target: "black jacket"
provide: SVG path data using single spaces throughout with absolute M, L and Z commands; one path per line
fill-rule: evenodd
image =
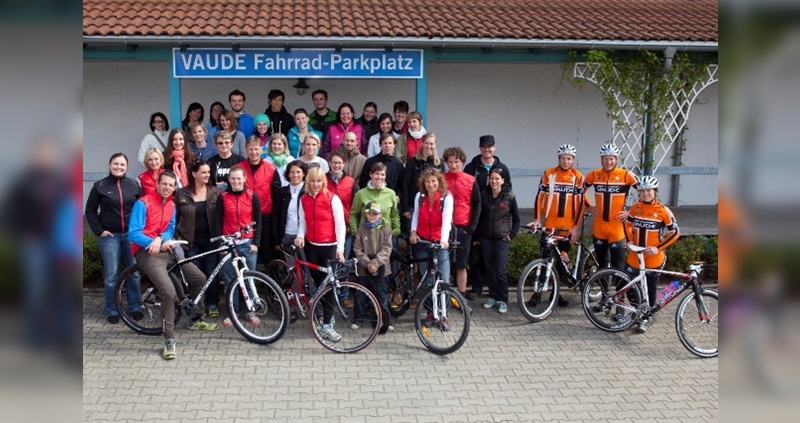
M 407 161 L 407 165 L 404 171 L 403 178 L 402 193 L 397 194 L 401 197 L 400 212 L 413 212 L 414 206 L 413 202 L 416 195 L 419 191 L 419 179 L 422 172 L 427 169 L 433 167 L 444 173 L 445 169 L 444 161 L 440 159 L 439 166 L 435 166 L 433 157 L 429 157 L 426 161 L 421 161 L 413 157 Z
M 277 195 L 273 198 L 273 202 L 272 237 L 272 241 L 273 245 L 279 245 L 285 234 L 285 230 L 288 210 L 291 200 L 290 184 L 280 188 Z M 297 198 L 298 206 L 299 211 L 299 201 L 305 191 L 301 189 Z
M 497 197 L 493 197 L 490 186 L 481 190 L 481 212 L 477 232 L 480 237 L 484 237 L 492 239 L 502 239 L 508 236 L 512 239 L 517 235 L 520 227 L 520 220 L 517 203 L 514 195 L 508 187 L 504 185 L 500 193 Z
M 504 184 L 510 189 L 512 188 L 511 177 L 508 167 L 500 161 L 499 156 L 494 156 L 495 161 L 491 168 L 488 171 L 481 162 L 481 155 L 479 154 L 472 159 L 472 161 L 465 166 L 464 171 L 469 174 L 475 176 L 479 187 L 482 190 L 488 186 L 488 176 L 490 171 L 496 168 L 502 169 L 504 176 Z
M 402 186 L 404 171 L 404 165 L 393 155 L 385 155 L 379 152 L 378 154 L 366 160 L 359 181 L 359 188 L 364 188 L 370 180 L 370 170 L 373 164 L 380 162 L 385 164 L 387 168 L 386 177 L 386 186 L 394 191 L 398 196 L 402 196 Z
M 269 106 L 264 113 L 269 117 L 271 133 L 273 134 L 280 132 L 288 137 L 290 129 L 294 126 L 294 118 L 284 107 L 278 112 L 273 112 Z
M 133 180 L 127 177 L 119 178 L 109 175 L 93 185 L 86 202 L 86 218 L 93 233 L 98 236 L 105 230 L 114 233 L 122 233 L 127 232 L 131 212 L 134 204 L 142 195 L 140 186 Z

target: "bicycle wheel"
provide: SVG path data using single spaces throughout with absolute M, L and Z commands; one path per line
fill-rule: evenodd
M 444 355 L 452 353 L 459 349 L 465 342 L 469 333 L 471 320 L 469 307 L 466 299 L 458 292 L 446 284 L 440 284 L 438 297 L 439 319 L 434 319 L 432 310 L 433 300 L 433 292 L 432 287 L 427 287 L 420 291 L 418 303 L 414 317 L 415 330 L 423 345 L 430 351 L 439 355 Z
M 114 295 L 116 308 L 123 322 L 135 332 L 146 335 L 158 335 L 163 333 L 163 319 L 161 311 L 161 304 L 156 287 L 144 273 L 139 270 L 138 264 L 134 264 L 123 271 L 119 277 L 115 287 Z
M 593 245 L 589 245 L 588 247 L 582 248 L 581 255 L 578 261 L 577 266 L 576 278 L 579 282 L 582 289 L 590 277 L 600 269 L 599 265 L 596 258 Z M 596 302 L 599 298 L 599 297 L 592 299 Z
M 291 279 L 292 273 L 289 265 L 284 261 L 279 259 L 275 259 L 270 261 L 265 268 L 265 274 L 274 280 L 284 290 L 291 288 Z
M 582 292 L 582 306 L 586 315 L 593 324 L 600 329 L 607 332 L 619 332 L 629 329 L 636 321 L 634 311 L 622 307 L 637 307 L 642 301 L 641 290 L 638 283 L 622 291 L 617 292 L 617 287 L 622 288 L 632 280 L 628 274 L 616 269 L 604 269 L 594 274 L 587 283 Z M 600 298 L 596 301 L 592 301 L 591 298 Z
M 346 281 L 338 283 L 343 288 L 349 288 L 351 297 L 354 301 L 354 307 L 350 309 L 345 308 L 335 294 L 331 285 L 325 285 L 321 292 L 314 298 L 310 306 L 311 329 L 314 336 L 326 349 L 340 353 L 352 353 L 357 352 L 369 346 L 375 339 L 381 327 L 382 314 L 378 300 L 370 290 L 359 284 L 353 282 Z M 323 317 L 325 309 L 331 310 L 332 314 L 329 328 L 323 327 L 324 323 Z
M 517 302 L 522 315 L 532 322 L 540 322 L 546 319 L 552 311 L 558 297 L 559 279 L 555 269 L 548 270 L 549 261 L 545 259 L 537 259 L 529 263 L 523 270 L 518 281 L 517 292 Z
M 242 280 L 231 283 L 226 295 L 227 301 L 228 315 L 235 328 L 249 341 L 260 344 L 270 344 L 280 339 L 284 334 L 289 323 L 289 307 L 286 297 L 276 282 L 263 273 L 252 271 L 245 271 Z M 245 292 L 252 302 L 250 309 L 244 299 Z M 255 291 L 251 292 L 251 286 Z
M 676 330 L 681 343 L 692 353 L 699 357 L 708 358 L 718 356 L 719 315 L 718 300 L 718 293 L 712 290 L 704 289 L 698 299 L 695 293 L 691 292 L 682 299 L 676 312 L 675 321 Z
M 401 317 L 410 308 L 411 300 L 410 289 L 413 282 L 412 278 L 413 268 L 401 264 L 396 274 L 390 279 L 388 291 L 389 293 L 389 306 L 390 314 L 394 317 Z

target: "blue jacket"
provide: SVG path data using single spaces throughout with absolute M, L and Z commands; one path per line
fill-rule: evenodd
M 299 157 L 302 155 L 300 151 L 302 144 L 302 140 L 300 139 L 299 128 L 295 126 L 290 129 L 288 137 L 290 155 L 294 157 Z M 323 135 L 322 133 L 314 129 L 309 126 L 308 129 L 310 133 L 314 133 L 319 136 L 321 142 Z M 319 150 L 317 154 L 319 156 Z M 320 149 L 321 151 L 321 144 Z

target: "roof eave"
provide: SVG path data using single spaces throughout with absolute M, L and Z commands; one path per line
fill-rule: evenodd
M 669 47 L 685 52 L 718 52 L 718 42 L 670 40 L 588 40 L 532 39 L 473 38 L 409 38 L 387 37 L 306 37 L 288 36 L 266 37 L 216 36 L 84 36 L 83 41 L 86 45 L 97 46 L 119 45 L 164 46 L 176 47 L 183 45 L 194 47 L 230 47 L 235 44 L 241 47 L 282 48 L 288 47 L 295 48 L 347 47 L 372 48 L 483 48 L 512 49 L 596 49 L 637 50 L 662 50 Z

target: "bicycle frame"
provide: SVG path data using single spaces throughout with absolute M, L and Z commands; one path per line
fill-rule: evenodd
M 632 251 L 636 252 L 639 260 L 639 274 L 623 287 L 617 291 L 617 296 L 624 296 L 631 287 L 638 283 L 642 292 L 642 304 L 635 308 L 631 306 L 623 304 L 617 304 L 617 306 L 632 312 L 636 313 L 639 318 L 647 318 L 661 310 L 686 290 L 690 288 L 694 289 L 696 294 L 702 293 L 702 288 L 698 282 L 698 278 L 702 270 L 702 264 L 691 264 L 689 273 L 677 272 L 660 269 L 646 269 L 644 263 L 644 248 L 635 246 L 629 244 L 628 248 Z M 647 273 L 668 275 L 678 278 L 681 282 L 681 286 L 653 305 L 650 304 L 646 279 Z M 709 315 L 699 316 L 704 320 L 709 320 Z
M 348 316 L 339 299 L 338 287 L 340 288 L 339 282 L 335 277 L 333 269 L 330 265 L 326 266 L 322 266 L 300 259 L 296 253 L 292 269 L 295 273 L 295 277 L 298 283 L 298 289 L 300 292 L 295 293 L 290 289 L 287 293 L 287 300 L 295 299 L 300 307 L 298 307 L 302 319 L 306 319 L 308 315 L 308 305 L 316 299 L 326 285 L 332 285 L 336 289 L 332 289 L 339 312 L 344 316 Z M 303 269 L 304 267 L 310 270 L 315 270 L 326 274 L 325 280 L 317 287 L 313 296 L 310 299 L 305 292 L 305 287 L 303 281 Z M 344 262 L 346 264 L 351 262 L 355 264 L 355 258 Z
M 558 242 L 567 240 L 568 238 L 564 236 L 554 235 L 555 229 L 549 228 L 542 228 L 543 233 L 549 233 L 545 239 L 545 245 L 541 248 L 550 249 L 556 253 L 551 255 L 551 259 L 548 263 L 547 272 L 553 271 L 553 266 L 558 266 L 558 268 L 563 274 L 568 276 L 568 280 L 563 282 L 567 283 L 570 288 L 577 289 L 582 281 L 578 280 L 579 261 L 584 250 L 591 255 L 593 254 L 589 248 L 582 242 L 583 230 L 582 224 L 579 235 L 579 241 L 576 242 L 577 246 L 576 258 L 571 270 L 568 267 L 567 263 L 563 260 L 562 252 L 558 246 Z M 535 234 L 536 230 L 534 230 L 529 227 L 523 227 L 531 232 L 531 234 Z

